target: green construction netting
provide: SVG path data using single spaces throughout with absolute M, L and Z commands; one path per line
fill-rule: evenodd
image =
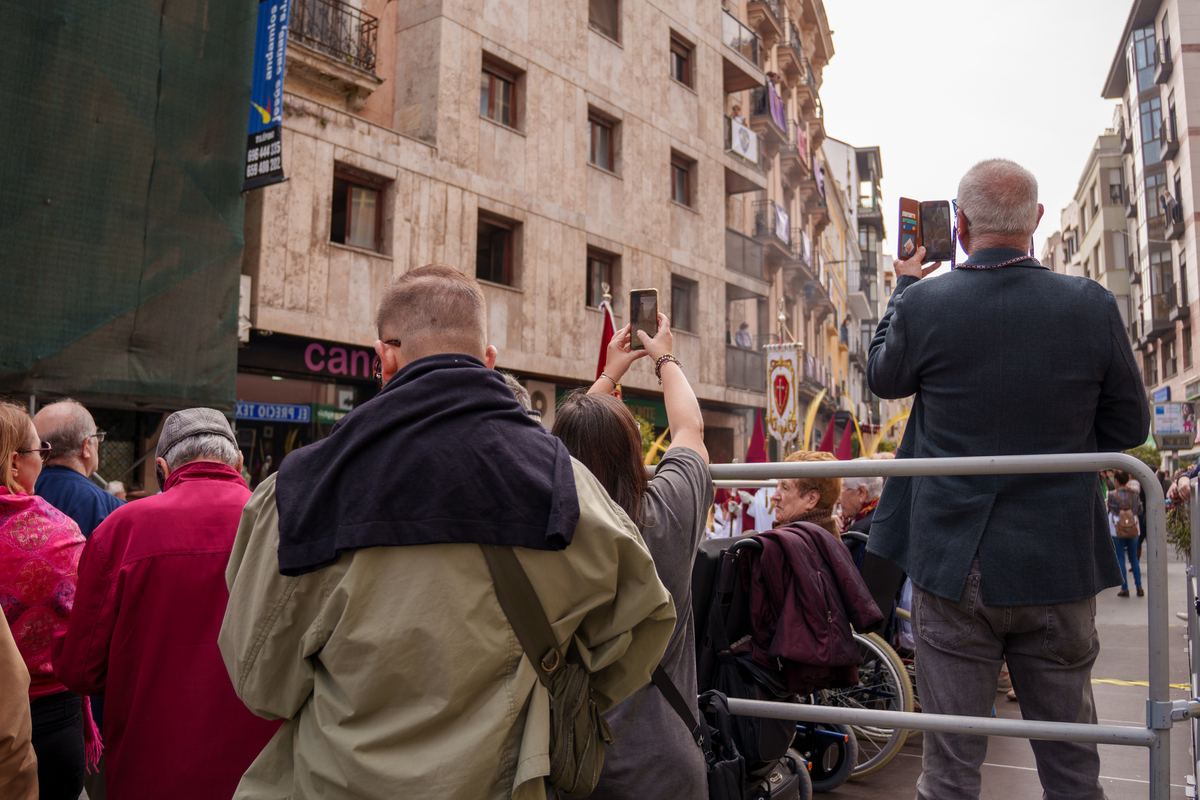
M 240 195 L 256 12 L 255 0 L 58 0 L 0 0 L 0 376 L 0 395 L 69 395 L 117 405 L 167 409 L 202 404 L 232 410 L 235 390 L 237 310 L 244 206 Z

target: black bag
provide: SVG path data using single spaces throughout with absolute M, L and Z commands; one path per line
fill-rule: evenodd
M 682 720 L 703 752 L 706 764 L 709 800 L 745 800 L 746 779 L 746 765 L 733 740 L 731 730 L 732 716 L 729 712 L 726 696 L 712 690 L 699 697 L 699 705 L 703 712 L 703 718 L 699 720 L 695 718 L 679 690 L 664 669 L 660 666 L 652 673 L 651 680 Z
M 735 743 L 746 762 L 748 771 L 758 774 L 772 766 L 786 754 L 795 736 L 796 726 L 794 721 L 750 716 L 735 716 L 732 721 L 732 731 Z M 729 698 L 772 701 L 797 702 L 799 697 L 787 691 L 769 671 L 761 668 L 750 659 L 724 653 L 719 655 L 713 688 Z

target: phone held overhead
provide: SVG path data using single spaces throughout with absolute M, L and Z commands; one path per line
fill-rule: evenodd
M 658 290 L 654 288 L 632 290 L 630 294 L 631 333 L 630 340 L 631 349 L 645 349 L 636 334 L 638 330 L 644 331 L 652 337 L 658 333 Z
M 926 251 L 921 263 L 951 260 L 954 255 L 955 239 L 952 226 L 950 203 L 946 201 L 927 201 L 923 202 L 901 197 L 900 201 L 899 240 L 898 257 L 903 260 L 910 258 L 919 247 L 924 247 Z

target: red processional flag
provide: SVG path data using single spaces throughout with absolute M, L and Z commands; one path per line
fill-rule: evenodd
M 847 420 L 836 454 L 837 460 L 851 460 L 852 456 L 852 443 L 853 439 L 852 428 L 852 420 Z
M 615 324 L 611 306 L 608 300 L 601 300 L 600 307 L 603 317 L 598 362 L 595 379 L 599 379 L 605 369 L 607 357 L 607 348 L 615 332 Z M 613 394 L 620 397 L 619 392 L 614 389 Z

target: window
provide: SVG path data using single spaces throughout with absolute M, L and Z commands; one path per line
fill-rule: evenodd
M 331 216 L 330 242 L 353 246 L 377 251 L 381 250 L 382 232 L 383 191 L 386 185 L 386 180 L 335 166 Z
M 673 330 L 680 330 L 690 332 L 696 332 L 696 307 L 698 296 L 698 284 L 694 281 L 673 275 L 671 281 L 671 315 L 670 324 Z
M 695 167 L 695 162 L 680 154 L 672 151 L 671 158 L 671 198 L 674 202 L 691 207 L 693 203 L 693 174 Z
M 1124 200 L 1122 173 L 1121 169 L 1117 168 L 1108 169 L 1109 197 L 1109 201 L 1111 205 L 1122 205 Z
M 589 0 L 589 25 L 592 29 L 614 41 L 619 41 L 619 31 L 618 27 L 619 13 L 619 0 Z
M 1145 211 L 1147 218 L 1157 217 L 1163 215 L 1165 211 L 1162 201 L 1163 192 L 1165 188 L 1166 176 L 1162 172 L 1145 176 L 1145 201 L 1146 207 Z
M 1131 75 L 1136 73 L 1139 91 L 1144 91 L 1154 86 L 1153 74 L 1154 69 L 1155 33 L 1153 25 L 1133 31 L 1130 44 Z
M 611 172 L 615 172 L 615 126 L 613 122 L 603 118 L 594 112 L 589 114 L 588 127 L 588 161 L 593 165 Z
M 1192 338 L 1190 328 L 1184 328 L 1182 333 L 1183 341 L 1183 361 L 1184 369 L 1191 369 L 1193 365 L 1192 348 Z
M 1140 104 L 1140 124 L 1142 157 L 1144 166 L 1150 166 L 1159 162 L 1160 150 L 1159 136 L 1162 121 L 1161 98 L 1155 97 Z
M 1158 382 L 1157 363 L 1157 353 L 1146 353 L 1143 359 L 1144 382 L 1147 387 L 1155 386 Z
M 1174 377 L 1177 372 L 1176 339 L 1172 339 L 1165 342 L 1162 351 L 1162 371 L 1164 380 Z
M 480 98 L 480 115 L 511 128 L 517 128 L 518 110 L 518 77 L 515 72 L 489 60 L 485 60 L 481 73 Z
M 1093 249 L 1092 258 L 1092 262 L 1098 279 L 1103 270 L 1101 266 L 1100 247 L 1098 243 Z
M 616 256 L 600 251 L 589 249 L 587 256 L 587 277 L 586 306 L 595 308 L 600 306 L 604 293 L 604 288 L 602 284 L 607 284 L 613 299 L 611 303 L 615 310 L 618 295 L 617 282 Z
M 478 220 L 477 231 L 476 279 L 510 286 L 515 284 L 514 275 L 514 250 L 516 223 L 505 219 L 480 212 Z
M 672 34 L 670 49 L 670 73 L 672 78 L 688 87 L 693 87 L 693 46 L 678 36 Z

